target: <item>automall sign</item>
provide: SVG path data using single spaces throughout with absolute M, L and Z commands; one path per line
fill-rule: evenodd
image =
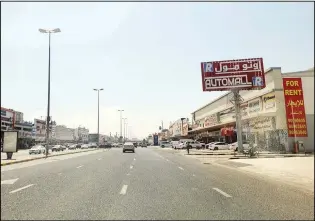
M 283 84 L 285 103 L 286 113 L 288 132 L 288 137 L 307 137 L 307 128 L 305 112 L 304 99 L 301 78 L 283 78 Z
M 233 89 L 244 90 L 254 90 L 261 89 L 265 87 L 265 80 L 263 62 L 263 58 L 249 58 L 251 59 L 228 60 L 222 61 L 202 62 L 201 65 L 202 79 L 202 83 L 203 91 L 229 91 Z

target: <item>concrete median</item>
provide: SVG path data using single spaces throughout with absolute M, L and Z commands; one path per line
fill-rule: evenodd
M 40 156 L 42 157 L 37 157 L 24 159 L 20 160 L 9 160 L 6 162 L 2 162 L 6 160 L 5 159 L 1 159 L 1 166 L 11 165 L 13 164 L 26 162 L 35 160 L 42 159 L 46 158 L 46 156 Z M 47 158 L 52 157 L 66 155 L 79 153 L 98 150 L 100 149 L 96 148 L 94 149 L 90 149 L 79 151 L 69 152 L 63 153 L 52 155 L 48 155 Z

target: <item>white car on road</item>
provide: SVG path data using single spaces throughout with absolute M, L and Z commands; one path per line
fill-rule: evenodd
M 162 141 L 161 140 L 160 145 L 162 148 L 167 147 L 172 147 L 172 143 L 167 141 Z
M 209 149 L 212 150 L 227 150 L 229 149 L 229 145 L 227 143 L 223 142 L 216 142 L 212 143 L 210 146 L 209 144 Z
M 202 143 L 198 141 L 188 141 L 185 143 L 185 147 L 187 147 L 187 146 L 191 148 L 200 149 L 201 149 L 205 147 L 205 143 Z
M 44 146 L 40 145 L 35 145 L 37 146 L 33 146 L 30 150 L 29 148 L 29 152 L 30 156 L 32 154 L 38 154 L 45 153 L 46 150 Z
M 123 144 L 123 153 L 127 152 L 125 151 L 130 151 L 134 153 L 135 151 L 135 147 L 133 143 L 131 142 L 127 142 Z
M 88 149 L 89 148 L 89 144 L 82 144 L 81 147 L 81 149 Z
M 229 145 L 229 149 L 234 151 L 238 151 L 238 144 L 239 143 L 235 142 Z M 243 147 L 244 151 L 248 151 L 250 148 L 249 142 L 245 141 L 243 141 Z M 253 147 L 257 147 L 257 144 L 253 144 Z

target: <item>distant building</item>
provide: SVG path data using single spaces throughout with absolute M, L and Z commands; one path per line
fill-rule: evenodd
M 89 129 L 88 129 L 84 127 L 79 127 L 75 129 L 74 136 L 75 141 L 86 143 L 89 141 Z
M 74 141 L 74 132 L 75 130 L 71 128 L 67 128 L 66 126 L 62 125 L 56 125 L 55 130 L 55 134 L 56 134 L 55 136 L 57 141 L 67 141 L 69 142 Z
M 20 123 L 24 122 L 24 114 L 23 113 L 18 111 L 14 111 L 15 115 L 15 121 L 16 123 Z

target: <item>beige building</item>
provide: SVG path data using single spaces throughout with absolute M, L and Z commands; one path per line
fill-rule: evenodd
M 287 116 L 284 101 L 283 78 L 290 77 L 297 77 L 302 79 L 305 106 L 305 110 L 307 123 L 308 137 L 299 138 L 295 138 L 296 142 L 298 140 L 302 140 L 307 151 L 314 151 L 314 137 L 313 139 L 314 130 L 314 68 L 304 71 L 288 73 L 282 73 L 279 67 L 269 68 L 265 73 L 266 82 L 266 86 L 263 90 L 243 91 L 239 91 L 242 98 L 241 110 L 242 116 L 242 129 L 243 139 L 247 141 L 259 144 L 259 147 L 271 151 L 292 151 L 294 139 L 288 137 Z M 237 139 L 236 134 L 235 111 L 234 106 L 230 101 L 233 95 L 230 91 L 210 103 L 200 108 L 192 113 L 192 117 L 193 129 L 188 133 L 198 139 L 202 139 L 206 142 L 216 141 L 235 142 Z

